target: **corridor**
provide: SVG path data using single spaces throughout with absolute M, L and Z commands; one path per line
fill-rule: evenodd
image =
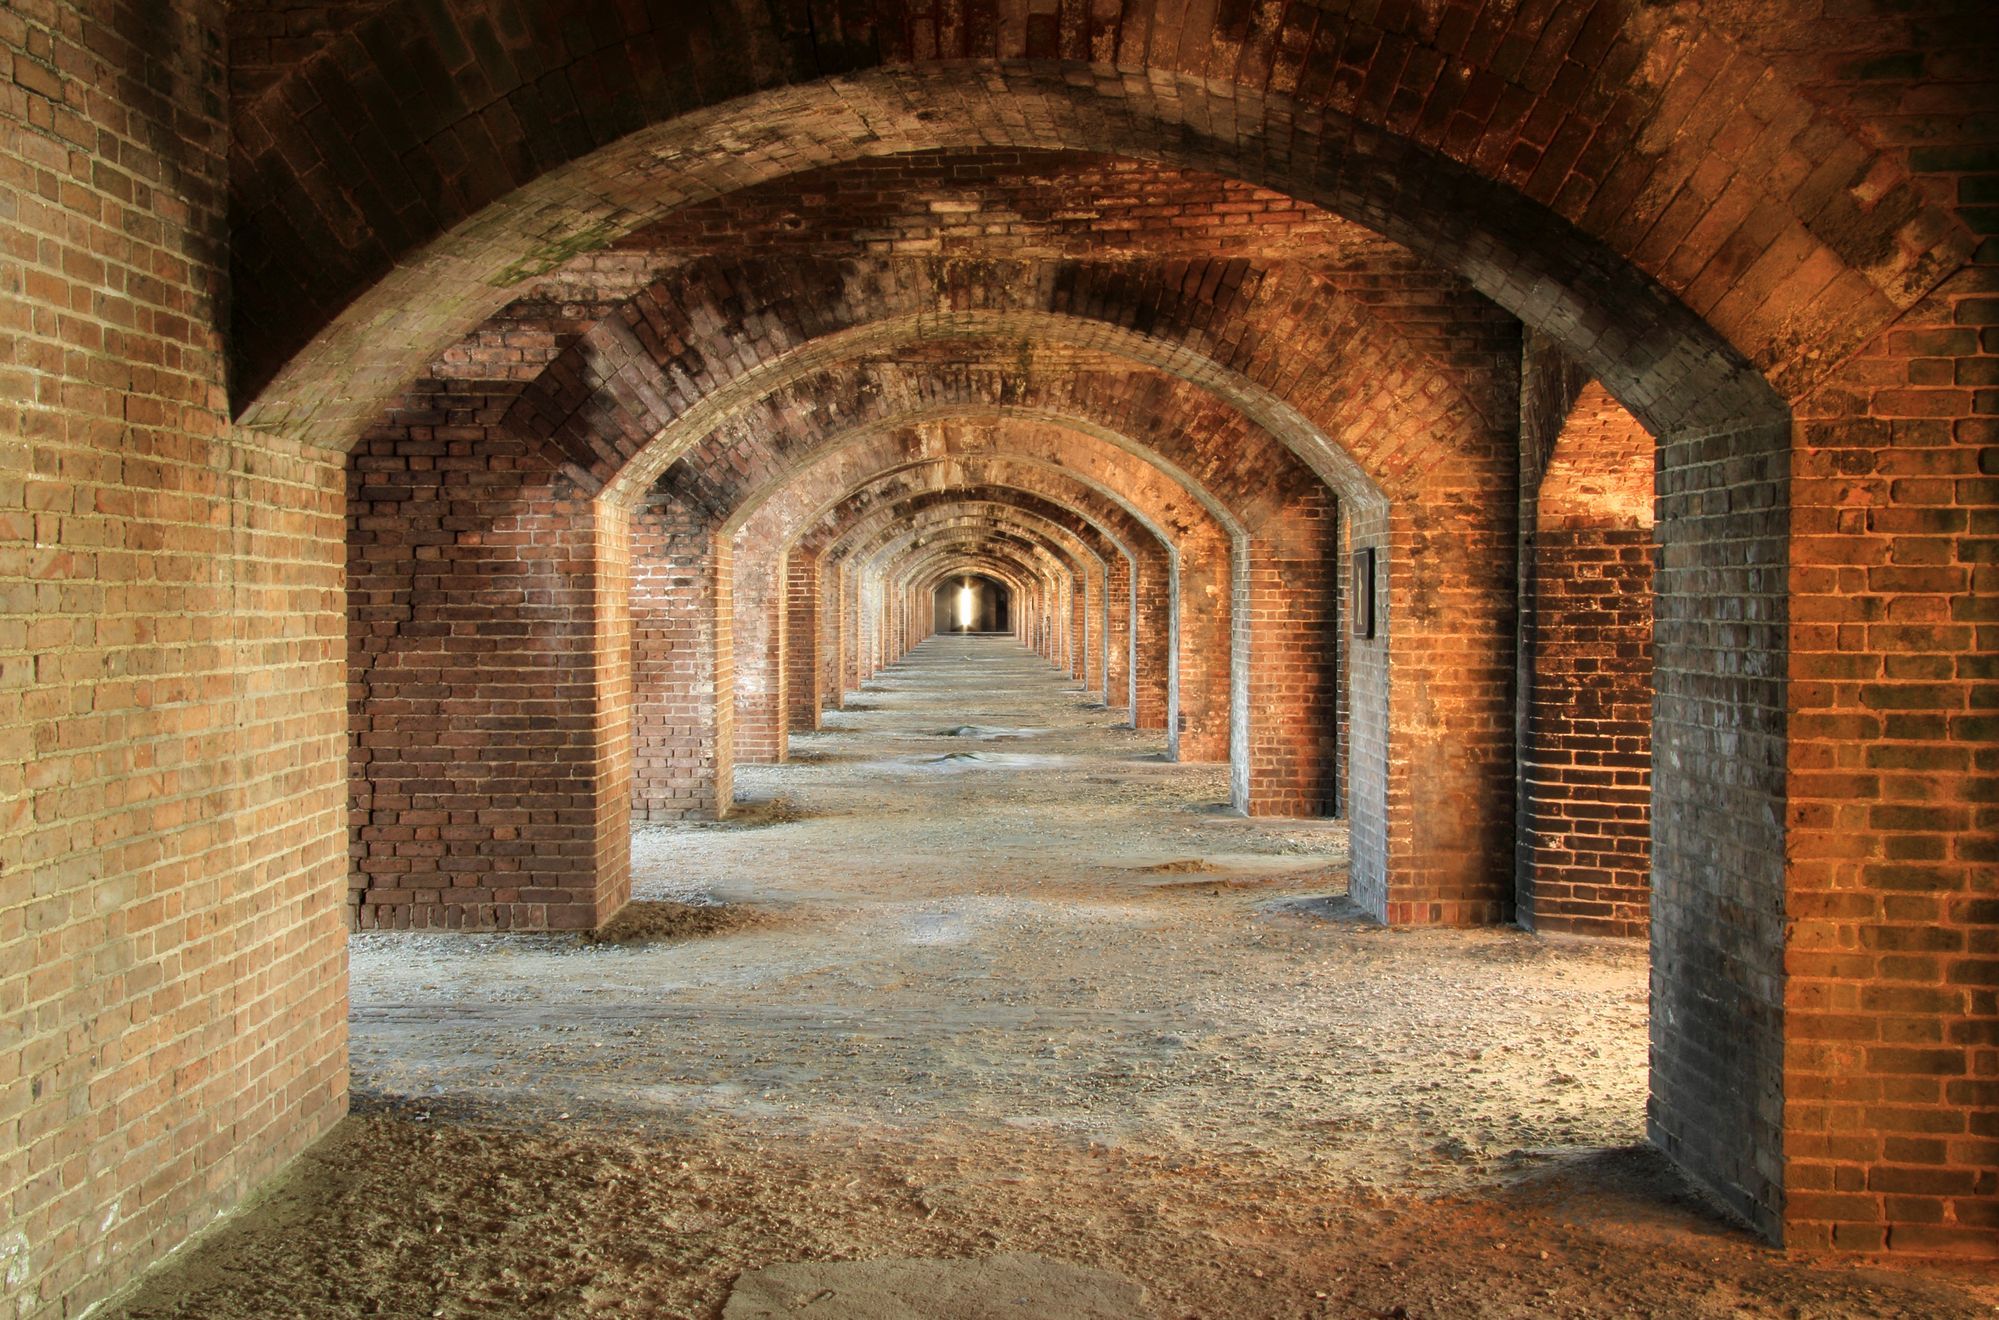
M 602 936 L 370 934 L 351 943 L 355 1117 L 283 1179 L 267 1202 L 155 1277 L 125 1316 L 716 1315 L 741 1271 L 790 1260 L 1037 1252 L 1138 1280 L 1158 1316 L 1677 1314 L 1771 1313 L 1804 1296 L 1818 1315 L 1973 1314 L 1974 1299 L 1950 1282 L 1821 1274 L 1766 1251 L 1693 1200 L 1661 1159 L 1635 1147 L 1643 1135 L 1646 965 L 1640 945 L 1541 940 L 1516 929 L 1390 931 L 1361 919 L 1343 899 L 1344 826 L 1330 821 L 1247 820 L 1227 813 L 1224 767 L 1168 764 L 1160 735 L 1136 733 L 1011 638 L 935 636 L 878 676 L 779 765 L 742 768 L 729 821 L 642 829 L 635 838 L 636 900 Z

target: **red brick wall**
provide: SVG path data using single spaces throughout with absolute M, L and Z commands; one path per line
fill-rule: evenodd
M 1649 927 L 1652 661 L 1652 438 L 1601 387 L 1591 383 L 1569 402 L 1550 443 L 1538 443 L 1538 480 L 1526 501 L 1533 508 L 1526 596 L 1533 623 L 1525 646 L 1532 660 L 1524 696 L 1528 712 L 1521 789 L 1521 857 L 1516 894 L 1520 922 L 1531 929 L 1612 936 L 1643 936 Z
M 631 571 L 633 734 L 632 808 L 638 820 L 714 819 L 726 814 L 733 797 L 734 700 L 733 562 L 729 540 L 713 531 L 708 517 L 674 502 L 649 505 L 633 515 Z
M 1999 583 L 1993 553 L 1999 517 L 1999 252 L 1949 279 L 1799 405 L 1793 466 L 1790 806 L 1785 1100 L 1787 1239 L 1804 1245 L 1999 1255 L 1999 1051 L 1990 1028 L 1999 1007 L 1999 905 L 1992 882 L 1999 856 L 1999 683 Z M 1967 198 L 1995 193 L 1999 151 L 1951 151 L 1968 169 L 1956 183 Z M 1991 210 L 1968 206 L 1966 216 L 1992 229 Z
M 792 732 L 817 731 L 825 702 L 818 625 L 822 595 L 818 557 L 793 550 L 785 556 L 786 608 L 787 729 Z
M 788 703 L 786 661 L 788 586 L 781 555 L 762 557 L 754 565 L 746 564 L 740 538 L 731 546 L 734 569 L 733 606 L 734 731 L 733 756 L 736 764 L 773 764 L 785 761 Z
M 619 903 L 622 867 L 602 863 L 622 854 L 621 830 L 600 804 L 605 739 L 621 711 L 599 668 L 617 602 L 600 599 L 597 509 L 571 493 L 538 446 L 505 426 L 512 390 L 438 386 L 417 392 L 350 454 L 348 476 L 351 919 L 360 928 L 592 927 Z
M 221 313 L 226 255 L 221 3 L 13 4 L 0 13 L 0 1025 L 0 1314 L 38 1319 L 78 1315 L 233 1205 L 341 1116 L 346 1091 L 344 963 L 339 459 L 311 446 L 233 428 L 225 411 Z
M 1257 530 L 1252 543 L 1248 592 L 1250 745 L 1247 750 L 1249 812 L 1261 816 L 1319 816 L 1331 814 L 1336 800 L 1338 771 L 1336 657 L 1340 648 L 1337 613 L 1339 574 L 1336 504 L 1327 491 L 1303 496 Z
M 1988 1061 L 1967 1039 L 1904 1058 L 1879 1032 L 1964 1028 L 1869 1008 L 1829 1030 L 1857 1032 L 1856 1054 L 1786 1043 L 1787 1022 L 1895 979 L 1903 951 L 1845 954 L 1869 938 L 1930 942 L 1945 993 L 1984 974 L 1979 932 L 1945 900 L 1920 916 L 1907 874 L 1952 882 L 1962 861 L 1939 792 L 1864 763 L 1869 738 L 1830 721 L 1921 720 L 1968 748 L 1984 692 L 1955 635 L 1890 643 L 1867 629 L 1955 624 L 1983 563 L 1958 532 L 1952 563 L 1876 518 L 1923 508 L 1938 425 L 1988 417 L 1990 350 L 1853 352 L 1991 234 L 1991 75 L 1984 14 L 1936 3 L 1871 7 L 1825 22 L 1823 7 L 1778 5 L 1361 8 L 1161 6 L 1134 0 L 1065 27 L 974 3 L 966 16 L 879 6 L 857 27 L 815 28 L 790 10 L 631 3 L 604 26 L 550 24 L 528 80 L 509 45 L 467 39 L 486 17 L 478 7 L 410 6 L 395 30 L 415 67 L 454 72 L 398 89 L 421 114 L 325 114 L 325 98 L 380 99 L 384 75 L 345 40 L 239 118 L 237 346 L 241 371 L 259 424 L 339 444 L 437 350 L 501 303 L 520 279 L 632 223 L 635 196 L 667 214 L 718 189 L 836 162 L 860 141 L 881 152 L 991 145 L 1155 154 L 1230 171 L 1260 131 L 1292 145 L 1259 158 L 1271 182 L 1374 220 L 1574 347 L 1659 436 L 1660 555 L 1655 616 L 1655 1139 L 1768 1231 L 1785 1222 L 1851 1241 L 1966 1243 L 1961 1167 L 1898 1147 L 1814 1155 L 1787 1212 L 1785 1151 L 1849 1121 L 1863 1091 L 1938 1085 L 1977 1100 Z M 1395 486 L 1430 503 L 1354 537 L 1381 550 L 1389 635 L 1352 651 L 1354 692 L 1384 701 L 1393 650 L 1396 708 L 1353 710 L 1351 784 L 1372 815 L 1356 815 L 1356 892 L 1397 920 L 1480 919 L 1503 903 L 1510 768 L 1504 721 L 1508 523 L 1465 512 L 1479 497 L 1513 503 L 1476 454 L 1446 481 Z M 1384 426 L 1349 381 L 1395 379 L 1395 371 L 1325 371 L 1293 286 L 1262 322 L 1157 315 L 1221 368 L 1275 389 L 1393 484 L 1457 429 L 1409 423 L 1422 397 L 1452 392 L 1457 324 L 1423 342 L 1447 367 Z M 1789 484 L 1828 480 L 1813 464 L 1880 423 L 1885 457 L 1846 490 L 1809 490 L 1791 527 Z M 744 101 L 685 129 L 684 110 L 843 67 L 947 60 Z M 1161 288 L 1118 302 L 1118 274 L 1078 277 L 1046 305 L 1068 313 L 1101 300 L 1154 321 Z M 676 74 L 696 50 L 765 53 L 710 61 L 699 78 L 620 79 L 627 66 Z M 1844 800 L 1815 777 L 1877 784 L 1857 837 Z M 408 259 L 476 214 L 479 234 L 441 262 Z M 1990 324 L 1953 306 L 1908 323 L 1919 331 Z M 1450 398 L 1493 419 L 1496 376 Z M 1094 82 L 1071 75 L 1110 58 L 1148 77 Z M 885 605 L 869 586 L 862 611 L 874 664 Z M 373 177 L 388 167 L 438 184 L 416 198 Z M 768 319 L 807 341 L 823 323 L 778 307 Z M 1795 445 L 1783 408 L 1803 400 L 1811 440 Z M 1031 167 L 1002 208 L 1030 219 Z M 1195 288 L 1245 274 L 1189 261 Z M 549 232 L 549 195 L 567 198 L 567 232 Z M 1830 1081 L 1856 1058 L 1862 1079 L 1828 1099 Z M 941 241 L 936 222 L 881 241 Z M 465 135 L 495 133 L 498 151 L 466 153 Z M 1866 591 L 1823 585 L 1860 566 Z M 654 434 L 604 428 L 606 449 Z M 646 329 L 671 340 L 684 328 L 663 314 Z M 967 80 L 963 59 L 1004 58 Z M 744 334 L 704 360 L 728 362 Z
M 1103 698 L 1107 706 L 1114 710 L 1122 709 L 1130 719 L 1133 703 L 1135 639 L 1132 630 L 1135 619 L 1134 602 L 1134 574 L 1138 563 L 1134 554 L 1126 553 L 1111 558 L 1106 593 L 1106 631 L 1108 644 Z

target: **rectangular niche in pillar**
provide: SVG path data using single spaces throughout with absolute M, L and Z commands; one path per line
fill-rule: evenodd
M 1375 573 L 1376 551 L 1372 546 L 1354 551 L 1351 603 L 1354 636 L 1361 638 L 1375 638 L 1377 628 L 1375 590 Z

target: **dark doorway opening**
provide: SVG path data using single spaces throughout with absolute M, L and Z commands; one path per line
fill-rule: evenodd
M 983 575 L 960 575 L 945 579 L 934 592 L 933 621 L 934 632 L 945 633 L 1010 632 L 1010 592 L 1004 584 Z

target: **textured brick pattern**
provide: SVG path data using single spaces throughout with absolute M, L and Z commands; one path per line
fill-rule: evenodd
M 1641 937 L 1647 933 L 1649 908 L 1652 675 L 1652 438 L 1597 385 L 1580 388 L 1533 461 L 1531 535 L 1522 593 L 1532 618 L 1523 647 L 1528 654 L 1521 788 L 1522 831 L 1517 896 L 1519 921 L 1535 930 Z M 1523 409 L 1523 468 L 1532 431 L 1543 418 Z
M 254 352 L 243 374 L 252 390 L 284 371 L 256 414 L 263 424 L 357 427 L 438 349 L 503 303 L 506 284 L 687 202 L 845 157 L 970 144 L 1155 156 L 1169 143 L 1174 164 L 1229 173 L 1243 136 L 1280 123 L 1282 148 L 1256 151 L 1265 184 L 1369 221 L 1422 254 L 1478 252 L 1491 264 L 1480 283 L 1507 305 L 1540 304 L 1558 289 L 1627 319 L 1619 343 L 1576 338 L 1620 398 L 1644 394 L 1642 375 L 1701 367 L 1671 361 L 1672 314 L 1608 252 L 1627 252 L 1780 381 L 1822 369 L 1821 351 L 1848 348 L 1967 247 L 1908 182 L 1882 172 L 1834 116 L 1794 97 L 1766 59 L 1694 18 L 1662 26 L 1642 0 L 1536 9 L 1386 6 L 1217 11 L 1166 0 L 1126 0 L 1072 25 L 1021 23 L 1016 10 L 979 0 L 946 17 L 892 6 L 858 24 L 817 26 L 804 11 L 634 3 L 597 23 L 561 23 L 568 0 L 537 0 L 546 20 L 502 25 L 482 10 L 396 8 L 329 45 L 236 116 L 240 275 L 239 340 Z M 497 201 L 447 274 L 395 258 Z M 839 88 L 791 89 L 748 110 L 688 114 L 773 85 L 807 82 L 831 70 L 854 70 Z M 1114 61 L 1152 76 L 1105 80 L 1061 61 Z M 403 114 L 393 69 L 428 91 L 420 114 Z M 1808 307 L 1775 296 L 1775 285 L 1801 270 L 1812 285 Z M 334 317 L 390 334 L 331 334 L 293 356 Z M 1801 309 L 1818 330 L 1809 353 L 1790 329 Z M 936 60 L 994 60 L 973 77 Z M 382 178 L 432 180 L 415 199 Z M 1316 162 L 1338 157 L 1358 166 L 1319 174 Z
M 1804 1244 L 1993 1255 L 1999 1234 L 1999 1057 L 1991 1026 L 1999 1009 L 1999 904 L 1993 886 L 1999 839 L 1999 684 L 1999 589 L 1993 553 L 1999 490 L 1999 255 L 1988 242 L 1984 261 L 1945 282 L 1800 405 L 1793 453 L 1790 871 L 1785 1107 L 1789 1233 Z
M 667 0 L 23 2 L 0 21 L 0 1022 L 0 1250 L 25 1239 L 0 1315 L 77 1314 L 320 1132 L 342 1105 L 340 684 L 348 681 L 350 920 L 364 925 L 591 925 L 625 900 L 628 819 L 726 811 L 738 742 L 768 749 L 857 686 L 933 624 L 928 593 L 948 574 L 989 571 L 1013 592 L 1018 635 L 1107 695 L 1191 756 L 1233 757 L 1239 802 L 1345 810 L 1357 902 L 1387 920 L 1649 928 L 1653 958 L 1653 1140 L 1766 1232 L 1806 1246 L 1996 1254 L 1991 566 L 1999 153 L 1990 15 L 1950 0 L 1621 0 L 1536 4 L 685 5 Z M 1375 552 L 1376 635 L 1354 635 L 1353 551 Z M 1607 453 L 1647 454 L 1652 490 L 1610 489 L 1637 467 Z M 338 643 L 345 498 L 348 655 Z
M 601 590 L 618 563 L 599 565 L 599 509 L 570 495 L 537 444 L 506 431 L 503 420 L 513 394 L 503 386 L 489 391 L 425 389 L 362 440 L 349 458 L 348 545 L 352 867 L 349 901 L 359 928 L 589 928 L 622 901 L 621 822 L 600 804 L 600 759 L 618 756 L 605 738 L 622 736 L 609 671 L 618 592 Z
M 336 455 L 232 428 L 224 409 L 219 305 L 225 256 L 222 4 L 17 4 L 0 11 L 0 1258 L 0 1316 L 75 1316 L 234 1203 L 339 1117 L 345 1105 L 345 972 L 342 925 L 340 468 Z

